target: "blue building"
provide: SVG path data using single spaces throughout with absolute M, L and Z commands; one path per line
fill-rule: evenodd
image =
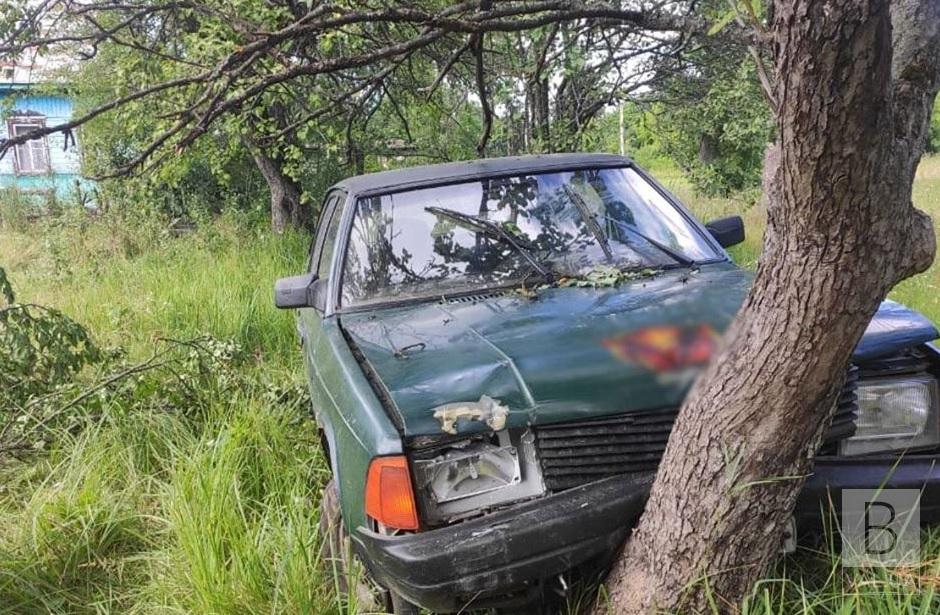
M 86 191 L 90 184 L 80 176 L 81 163 L 75 130 L 62 133 L 55 133 L 17 146 L 0 158 L 0 188 L 16 187 L 26 192 L 47 193 L 53 192 L 60 197 L 68 197 L 79 186 Z M 37 128 L 59 124 L 72 118 L 73 105 L 69 97 L 45 86 L 40 88 L 29 80 L 30 72 L 16 66 L 0 66 L 0 140 L 26 133 Z

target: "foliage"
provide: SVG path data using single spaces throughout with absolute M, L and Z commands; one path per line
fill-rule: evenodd
M 13 310 L 15 330 L 4 329 L 2 384 L 0 391 L 4 410 L 0 418 L 0 448 L 28 449 L 38 442 L 48 443 L 63 425 L 82 425 L 115 404 L 128 407 L 131 400 L 188 414 L 206 405 L 194 392 L 219 394 L 227 387 L 224 377 L 261 398 L 291 389 L 267 376 L 256 384 L 234 378 L 247 354 L 238 349 L 263 345 L 285 353 L 293 346 L 291 320 L 258 297 L 276 274 L 269 268 L 299 259 L 284 260 L 286 251 L 302 255 L 304 238 L 283 241 L 280 249 L 238 251 L 230 248 L 258 237 L 256 225 L 236 221 L 231 215 L 182 241 L 137 215 L 129 219 L 117 212 L 92 216 L 77 210 L 69 214 L 39 222 L 25 235 L 18 235 L 18 250 L 1 256 L 14 271 L 25 266 L 30 274 L 20 273 L 25 288 L 35 289 L 36 280 L 58 280 L 51 296 L 68 307 L 67 311 L 84 313 L 87 326 L 112 333 L 103 342 L 108 350 L 100 350 L 84 329 L 58 311 L 32 305 Z M 231 368 L 201 366 L 191 354 L 197 350 L 199 357 L 213 357 Z M 234 338 L 228 347 L 203 336 L 206 330 L 215 330 L 220 338 Z M 151 311 L 158 304 L 166 320 L 157 324 Z M 90 276 L 95 280 L 96 293 L 83 293 Z M 239 276 L 229 275 L 233 264 L 227 257 L 237 257 Z M 143 329 L 151 333 L 128 338 L 127 333 Z M 81 298 L 88 303 L 69 303 L 65 297 Z M 274 327 L 265 327 L 266 316 L 273 316 Z M 159 326 L 166 334 L 154 337 L 154 326 Z M 179 285 L 186 279 L 194 281 L 193 286 Z M 7 338 L 27 341 L 11 345 Z M 154 293 L 163 298 L 155 304 Z M 25 325 L 32 334 L 24 336 Z M 32 318 L 24 322 L 24 312 Z
M 102 345 L 122 344 L 124 352 L 106 352 L 102 361 L 59 384 L 51 394 L 33 395 L 18 410 L 2 405 L 0 453 L 0 613 L 73 612 L 352 613 L 358 609 L 336 600 L 319 559 L 316 509 L 326 472 L 313 424 L 306 420 L 309 402 L 303 380 L 297 377 L 294 325 L 290 316 L 273 308 L 268 295 L 272 278 L 301 270 L 307 237 L 291 234 L 276 238 L 229 213 L 182 237 L 158 232 L 161 225 L 117 211 L 95 216 L 73 214 L 37 222 L 24 233 L 0 230 L 0 258 L 31 304 L 55 301 L 61 313 L 80 314 Z M 9 412 L 23 418 L 6 422 Z
M 727 196 L 758 186 L 765 147 L 771 136 L 771 114 L 760 85 L 755 59 L 741 43 L 719 39 L 718 34 L 733 28 L 739 20 L 748 24 L 760 24 L 767 18 L 765 3 L 755 0 L 706 0 L 698 5 L 698 13 L 706 17 L 712 26 L 700 45 L 678 56 L 657 59 L 652 66 L 661 76 L 648 90 L 638 94 L 623 107 L 625 145 L 629 155 L 640 163 L 655 170 L 666 170 L 674 164 L 684 171 L 697 193 L 708 196 Z M 600 139 L 607 151 L 616 151 L 619 114 L 606 113 L 603 120 L 607 131 Z
M 660 171 L 668 173 L 673 171 L 676 165 L 667 153 L 654 118 L 648 109 L 650 105 L 634 101 L 630 101 L 622 104 L 624 136 L 624 153 L 637 163 L 655 174 Z M 620 152 L 620 120 L 621 108 L 609 110 L 597 119 L 584 133 L 584 148 L 590 151 Z
M 538 292 L 553 287 L 564 288 L 574 287 L 589 288 L 611 288 L 630 281 L 653 277 L 661 271 L 653 268 L 647 268 L 639 270 L 624 270 L 617 267 L 604 265 L 597 265 L 583 272 L 579 275 L 560 278 L 552 284 L 543 284 L 531 289 L 523 286 L 515 291 L 520 296 L 534 300 L 538 298 Z
M 7 409 L 4 414 L 8 416 L 11 408 L 21 407 L 28 398 L 48 393 L 68 381 L 86 366 L 102 360 L 102 353 L 83 327 L 57 310 L 46 306 L 17 303 L 13 289 L 4 268 L 0 267 L 0 357 L 0 405 Z
M 480 130 L 475 108 L 447 82 L 439 87 L 431 100 L 414 83 L 415 79 L 434 80 L 435 64 L 415 62 L 406 76 L 386 78 L 381 89 L 360 100 L 351 99 L 333 100 L 338 84 L 301 79 L 258 96 L 251 105 L 217 120 L 212 131 L 172 154 L 155 154 L 145 173 L 103 181 L 98 201 L 107 208 L 146 207 L 160 214 L 185 221 L 200 220 L 225 210 L 244 211 L 260 219 L 267 216 L 269 189 L 253 158 L 260 152 L 274 160 L 287 179 L 296 183 L 311 217 L 316 217 L 323 194 L 331 184 L 348 174 L 419 161 L 443 161 L 470 157 Z M 79 103 L 75 115 L 84 115 L 115 98 L 188 73 L 190 62 L 212 62 L 233 51 L 233 37 L 240 37 L 217 11 L 188 12 L 185 23 L 164 23 L 161 50 L 102 43 L 94 56 L 79 63 L 80 76 L 74 88 Z M 186 91 L 175 97 L 150 97 L 127 102 L 111 112 L 96 117 L 83 127 L 84 168 L 88 174 L 107 176 L 132 166 L 161 133 L 172 128 Z M 272 30 L 292 17 L 271 6 L 259 11 L 257 3 L 247 0 L 224 8 L 257 18 L 256 30 Z M 354 43 L 355 39 L 337 31 L 331 38 L 333 45 Z
M 589 287 L 593 288 L 612 287 L 630 281 L 651 277 L 657 274 L 657 270 L 648 268 L 637 271 L 624 271 L 618 268 L 610 266 L 595 266 L 578 278 L 567 278 L 559 281 L 559 287 Z
M 656 134 L 664 150 L 687 173 L 692 184 L 703 194 L 727 196 L 737 191 L 759 185 L 764 151 L 771 134 L 769 109 L 763 100 L 752 59 L 746 58 L 733 70 L 714 78 L 702 97 L 681 104 L 655 103 L 643 118 L 647 124 L 646 129 Z
M 927 151 L 931 153 L 940 153 L 940 98 L 939 96 L 935 102 L 931 118 L 930 126 L 928 134 L 928 140 Z
M 17 303 L 4 269 L 0 267 L 0 294 L 6 304 L 0 303 L 0 404 L 5 410 L 0 419 L 0 452 L 42 448 L 64 424 L 71 430 L 79 428 L 109 408 L 144 408 L 189 415 L 206 410 L 216 398 L 257 390 L 254 394 L 275 404 L 287 404 L 292 407 L 304 407 L 308 397 L 305 388 L 292 385 L 263 384 L 246 377 L 240 368 L 245 357 L 242 348 L 234 341 L 219 340 L 207 335 L 187 340 L 158 339 L 156 348 L 146 360 L 130 364 L 120 348 L 105 353 L 94 343 L 86 329 L 57 310 L 43 306 Z M 86 366 L 97 366 L 97 375 L 90 380 L 77 378 Z
M 677 165 L 691 182 L 698 194 L 724 197 L 758 186 L 765 147 L 771 136 L 771 114 L 760 86 L 755 60 L 739 42 L 718 39 L 718 34 L 733 28 L 738 19 L 751 24 L 766 19 L 764 3 L 750 0 L 707 0 L 698 4 L 696 11 L 711 23 L 710 34 L 682 54 L 656 57 L 647 67 L 658 76 L 647 88 L 631 96 L 616 109 L 609 109 L 585 131 L 585 142 L 589 148 L 610 151 L 620 150 L 620 114 L 623 118 L 623 144 L 628 155 L 639 163 L 655 171 L 667 171 Z
M 252 159 L 251 152 L 241 136 L 238 122 L 225 122 L 199 143 L 165 158 L 148 173 L 99 182 L 98 206 L 109 209 L 130 208 L 138 210 L 144 208 L 161 215 L 186 221 L 197 220 L 228 210 L 251 212 L 263 218 L 266 214 L 268 189 Z M 99 116 L 82 127 L 83 172 L 92 176 L 107 176 L 136 156 L 168 123 L 159 113 L 168 100 L 139 100 L 131 102 L 112 113 Z M 93 57 L 79 64 L 79 78 L 74 80 L 73 92 L 76 102 L 75 115 L 82 115 L 116 95 L 124 95 L 157 79 L 177 75 L 175 63 L 157 55 L 118 45 L 103 44 Z M 202 49 L 221 43 L 208 36 L 195 41 L 195 34 L 178 31 L 178 38 L 165 42 L 181 51 L 194 45 Z
M 0 40 L 0 56 L 41 48 L 75 58 L 63 77 L 72 82 L 81 122 L 86 171 L 93 174 L 134 173 L 128 181 L 103 183 L 97 200 L 102 207 L 146 207 L 188 223 L 230 209 L 266 216 L 268 189 L 255 161 L 261 156 L 273 162 L 284 182 L 295 186 L 310 218 L 316 215 L 324 189 L 343 175 L 418 163 L 472 158 L 482 154 L 512 154 L 584 149 L 619 150 L 613 104 L 626 104 L 629 151 L 640 161 L 660 165 L 666 155 L 690 172 L 699 190 L 718 195 L 755 183 L 762 146 L 767 137 L 766 110 L 757 92 L 753 65 L 736 41 L 727 1 L 674 2 L 660 14 L 650 8 L 664 32 L 651 38 L 630 10 L 612 19 L 578 18 L 579 9 L 555 13 L 546 6 L 519 3 L 498 20 L 432 0 L 408 4 L 407 11 L 379 5 L 369 12 L 354 4 L 310 5 L 277 2 L 200 0 L 195 3 L 144 3 L 142 10 L 106 3 L 77 11 L 55 2 L 32 17 L 10 13 L 27 27 Z M 43 25 L 44 14 L 62 28 L 74 28 L 75 40 L 66 45 L 43 42 L 50 34 Z M 715 157 L 699 160 L 700 143 L 714 141 Z M 738 11 L 762 13 L 761 3 L 740 2 Z M 427 31 L 427 19 L 432 15 L 446 25 Z M 478 32 L 465 24 L 479 20 Z
M 98 3 L 87 6 L 56 2 L 0 13 L 0 58 L 13 59 L 39 51 L 60 55 L 63 75 L 79 100 L 75 122 L 81 125 L 86 171 L 96 175 L 133 175 L 133 182 L 104 184 L 98 201 L 105 207 L 146 206 L 173 217 L 195 218 L 227 209 L 263 211 L 266 189 L 255 162 L 269 159 L 279 173 L 263 173 L 268 183 L 291 186 L 313 215 L 324 188 L 341 175 L 428 161 L 446 161 L 483 155 L 574 150 L 585 146 L 592 123 L 612 104 L 658 86 L 671 69 L 658 64 L 708 34 L 707 23 L 697 1 L 679 0 L 639 11 L 613 8 L 600 18 L 589 5 L 558 11 L 549 3 L 505 3 L 492 15 L 473 4 L 453 5 L 433 0 L 368 7 L 355 3 L 316 3 L 200 0 L 193 2 Z M 656 37 L 646 30 L 647 23 L 656 23 Z M 0 152 L 12 146 L 15 139 L 0 145 Z M 65 42 L 56 34 L 69 31 Z M 38 132 L 62 129 L 52 125 Z

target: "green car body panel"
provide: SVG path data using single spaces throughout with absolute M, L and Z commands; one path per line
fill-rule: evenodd
M 554 288 L 541 291 L 536 300 L 512 293 L 473 301 L 433 302 L 413 306 L 344 316 L 341 322 L 387 388 L 402 421 L 404 436 L 441 435 L 441 423 L 432 415 L 436 407 L 455 401 L 474 401 L 486 394 L 509 407 L 507 426 L 512 427 L 577 420 L 627 412 L 679 405 L 694 372 L 666 377 L 637 362 L 624 360 L 608 347 L 629 333 L 670 324 L 689 331 L 704 325 L 714 331 L 723 331 L 735 314 L 747 288 L 749 275 L 727 264 L 707 265 L 691 276 L 687 270 L 672 271 L 609 288 Z M 459 421 L 455 427 L 462 433 L 488 429 L 481 421 Z
M 368 464 L 374 456 L 402 454 L 402 440 L 367 380 L 357 360 L 351 351 L 342 333 L 336 316 L 321 318 L 313 309 L 304 309 L 300 317 L 311 396 L 317 419 L 327 441 L 331 466 L 340 496 L 340 503 L 345 524 L 350 528 L 368 524 L 364 511 L 365 480 Z

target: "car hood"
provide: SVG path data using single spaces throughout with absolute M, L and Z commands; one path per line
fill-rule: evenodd
M 512 291 L 342 315 L 341 323 L 390 397 L 400 426 L 406 436 L 441 434 L 444 426 L 434 411 L 448 403 L 495 400 L 507 410 L 506 425 L 517 426 L 564 421 L 679 405 L 693 379 L 715 348 L 718 338 L 738 310 L 750 284 L 751 274 L 723 263 L 704 267 L 696 273 L 678 270 L 608 288 L 553 288 L 540 291 L 536 300 Z M 925 318 L 898 304 L 885 302 L 858 348 L 865 359 L 936 338 L 938 332 Z M 464 433 L 488 429 L 484 421 L 461 417 L 452 429 Z

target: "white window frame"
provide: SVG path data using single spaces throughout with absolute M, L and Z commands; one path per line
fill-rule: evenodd
M 44 137 L 27 141 L 14 147 L 14 171 L 16 175 L 43 175 L 51 172 L 51 163 L 48 143 L 45 135 Z M 12 116 L 7 123 L 8 133 L 11 138 L 33 130 L 45 127 L 45 116 Z

